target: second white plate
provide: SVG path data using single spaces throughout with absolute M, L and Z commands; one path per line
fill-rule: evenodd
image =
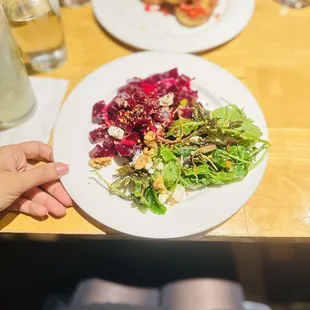
M 161 12 L 146 12 L 144 5 L 140 0 L 115 0 L 111 1 L 103 0 L 92 0 L 94 13 L 99 23 L 110 33 L 118 39 L 132 46 L 142 49 L 156 51 L 188 53 L 198 52 L 216 47 L 229 41 L 239 34 L 245 27 L 248 23 L 254 11 L 255 5 L 255 0 L 220 0 L 216 9 L 208 22 L 198 27 L 192 28 L 188 28 L 181 25 L 173 15 L 166 16 Z

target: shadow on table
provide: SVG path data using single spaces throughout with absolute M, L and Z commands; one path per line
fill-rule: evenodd
M 0 215 L 0 231 L 10 224 L 18 215 L 18 214 L 13 212 L 3 211 Z
M 88 215 L 85 211 L 83 211 L 80 207 L 75 204 L 74 207 L 74 208 L 80 216 L 81 216 L 89 222 L 98 229 L 107 234 L 108 235 L 120 235 L 121 233 L 109 227 L 104 225 Z

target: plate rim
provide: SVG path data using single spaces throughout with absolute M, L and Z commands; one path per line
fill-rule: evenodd
M 255 7 L 256 5 L 255 0 L 239 0 L 244 1 L 243 6 L 246 6 L 247 14 L 241 16 L 238 26 L 234 31 L 234 32 L 221 39 L 219 39 L 212 43 L 205 40 L 209 44 L 202 44 L 198 46 L 188 46 L 188 48 L 166 48 L 159 44 L 150 46 L 150 44 L 144 44 L 143 40 L 128 39 L 128 36 L 119 31 L 118 31 L 116 27 L 110 27 L 106 21 L 104 15 L 105 13 L 98 8 L 103 4 L 102 0 L 91 0 L 92 4 L 93 12 L 97 21 L 113 38 L 121 41 L 126 44 L 130 46 L 141 50 L 158 52 L 189 53 L 197 53 L 210 50 L 225 44 L 227 43 L 236 37 L 243 31 L 250 21 L 255 11 Z M 233 5 L 234 0 L 225 0 L 232 5 Z
M 228 220 L 243 207 L 256 190 L 262 179 L 266 170 L 268 155 L 268 153 L 263 162 L 259 165 L 261 168 L 260 176 L 256 180 L 255 185 L 246 199 L 236 210 L 229 211 L 229 216 L 225 216 L 225 219 L 219 222 L 210 224 L 208 228 L 200 226 L 195 229 L 188 228 L 181 233 L 169 233 L 169 232 L 155 236 L 153 233 L 149 234 L 145 234 L 129 232 L 121 228 L 116 228 L 99 220 L 94 216 L 93 216 L 91 211 L 77 205 L 84 212 L 97 222 L 105 226 L 124 234 L 142 238 L 153 239 L 169 239 L 182 238 L 199 234 L 200 233 L 205 232 L 227 221 Z M 175 55 L 172 53 L 144 52 L 140 52 L 113 60 L 99 67 L 84 77 L 72 90 L 64 103 L 54 130 L 54 136 L 53 153 L 56 160 L 58 156 L 57 145 L 57 138 L 63 113 L 62 114 L 63 109 L 66 109 L 66 103 L 83 82 L 96 72 L 102 70 L 102 68 L 108 65 L 112 65 L 122 59 L 139 57 L 140 54 L 148 55 L 152 56 L 153 54 L 158 55 Z M 263 113 L 260 106 L 248 88 L 237 78 L 227 70 L 212 62 L 195 55 L 185 54 L 180 54 L 179 57 L 187 57 L 196 58 L 197 60 L 205 62 L 228 75 L 239 83 L 255 101 L 257 107 L 260 111 L 265 127 L 263 129 L 266 139 L 268 139 L 268 127 Z M 70 194 L 70 186 L 66 179 L 61 180 L 63 184 Z

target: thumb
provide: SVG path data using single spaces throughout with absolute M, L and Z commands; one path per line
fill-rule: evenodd
M 34 168 L 25 172 L 17 173 L 18 183 L 17 181 L 18 190 L 22 192 L 22 193 L 30 189 L 41 185 L 58 179 L 69 172 L 69 166 L 65 164 L 61 163 L 48 163 L 50 164 L 45 164 Z

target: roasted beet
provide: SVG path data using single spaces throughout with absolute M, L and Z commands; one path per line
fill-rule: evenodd
M 137 144 L 141 143 L 141 140 L 139 138 L 139 134 L 136 132 L 132 132 L 132 133 L 127 136 L 126 136 L 121 140 L 121 144 L 129 148 L 132 148 Z
M 154 120 L 160 123 L 161 123 L 162 126 L 165 127 L 169 125 L 170 125 L 173 120 L 173 116 L 170 108 L 166 107 L 163 107 L 163 108 L 159 110 L 157 114 L 154 116 Z
M 113 148 L 114 146 L 114 144 L 115 140 L 113 138 L 108 135 L 106 135 L 103 140 L 102 142 L 102 146 L 103 148 L 108 150 Z
M 90 132 L 89 135 L 90 142 L 94 144 L 103 141 L 104 138 L 106 134 L 106 128 L 102 127 L 100 127 Z
M 132 148 L 129 148 L 124 145 L 120 143 L 117 143 L 115 147 L 117 152 L 120 157 L 128 157 L 132 156 L 134 152 Z
M 133 129 L 135 124 L 135 117 L 133 112 L 131 111 L 123 110 L 119 110 L 115 118 L 115 126 L 122 128 L 126 133 L 130 133 Z
M 104 122 L 104 114 L 105 102 L 103 101 L 99 101 L 93 106 L 92 113 L 92 122 L 96 124 L 103 124 Z
M 92 158 L 97 158 L 102 156 L 98 155 L 100 154 L 100 152 L 104 149 L 99 145 L 98 144 L 89 152 L 89 156 Z
M 98 129 L 90 133 L 90 139 L 93 143 L 102 142 L 102 146 L 96 146 L 90 153 L 91 156 L 111 156 L 115 153 L 123 157 L 131 157 L 134 153 L 136 149 L 145 147 L 143 140 L 143 136 L 146 132 L 151 131 L 155 132 L 159 136 L 164 136 L 167 128 L 176 118 L 191 118 L 194 103 L 199 104 L 197 101 L 197 92 L 191 88 L 191 83 L 192 79 L 184 75 L 179 75 L 177 68 L 160 74 L 155 74 L 144 79 L 139 78 L 135 78 L 129 81 L 128 84 L 120 88 L 117 96 L 107 105 L 102 101 L 95 104 L 93 111 L 93 122 L 100 124 L 104 124 L 109 127 L 114 126 L 121 128 L 125 131 L 125 136 L 120 140 L 116 140 L 108 136 L 104 127 Z M 174 101 L 167 106 L 158 99 L 170 93 L 174 93 Z M 186 98 L 186 106 L 180 103 Z
M 190 107 L 186 107 L 178 110 L 178 115 L 179 117 L 188 119 L 192 117 L 192 109 Z
M 135 126 L 135 130 L 139 131 L 145 129 L 147 129 L 152 121 L 152 119 L 150 118 L 142 118 L 144 119 L 140 119 L 136 122 Z
M 106 149 L 97 144 L 89 153 L 89 156 L 92 158 L 110 157 L 111 157 L 115 156 L 116 152 L 114 147 L 110 149 Z

